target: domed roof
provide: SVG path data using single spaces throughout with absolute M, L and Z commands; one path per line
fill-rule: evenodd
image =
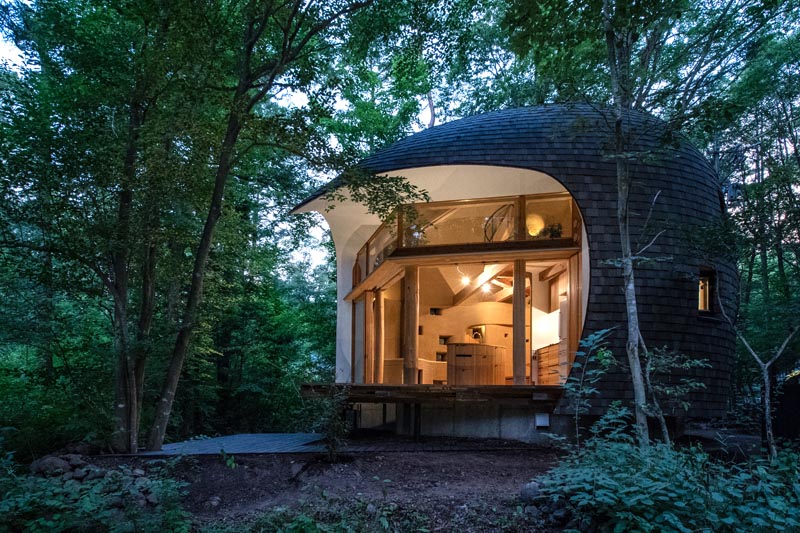
M 358 165 L 372 174 L 384 174 L 395 170 L 444 165 L 483 165 L 513 167 L 535 170 L 551 175 L 570 189 L 568 174 L 591 172 L 597 181 L 615 181 L 613 154 L 614 120 L 611 110 L 587 104 L 555 104 L 500 110 L 449 122 L 414 134 L 370 155 Z M 712 168 L 702 154 L 679 134 L 673 131 L 661 120 L 642 112 L 633 111 L 626 113 L 623 129 L 628 139 L 626 153 L 639 152 L 638 163 L 648 167 L 648 173 L 657 172 L 669 177 L 670 181 L 682 182 L 688 189 L 702 189 L 703 196 L 711 196 L 718 203 L 717 185 Z M 341 183 L 341 178 L 330 183 L 300 205 L 305 204 Z M 681 171 L 674 171 L 677 164 Z
M 363 163 L 364 167 L 376 173 L 403 168 L 449 164 L 487 164 L 533 168 L 541 166 L 551 167 L 553 162 L 567 164 L 571 161 L 607 161 L 613 147 L 614 120 L 611 111 L 586 104 L 549 105 L 501 110 L 464 118 L 416 133 L 368 157 Z M 664 122 L 642 112 L 633 111 L 626 114 L 624 128 L 634 150 L 662 150 L 680 141 L 678 145 L 685 154 L 704 159 L 693 147 L 670 133 Z

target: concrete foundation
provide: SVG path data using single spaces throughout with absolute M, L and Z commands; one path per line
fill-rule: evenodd
M 437 436 L 463 438 L 479 438 L 513 440 L 531 443 L 548 441 L 548 434 L 566 435 L 571 431 L 571 417 L 538 412 L 533 407 L 520 407 L 494 404 L 456 403 L 449 402 L 440 404 L 357 404 L 356 408 L 360 414 L 358 424 L 359 428 L 376 428 L 394 422 L 397 434 L 404 435 Z

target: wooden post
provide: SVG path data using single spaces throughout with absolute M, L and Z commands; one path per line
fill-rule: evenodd
M 569 300 L 568 356 L 569 366 L 570 370 L 579 346 L 580 337 L 582 332 L 581 323 L 582 315 L 582 273 L 581 254 L 577 253 L 570 258 L 569 263 Z
M 513 385 L 525 385 L 526 381 L 526 359 L 527 355 L 526 332 L 526 297 L 525 293 L 526 269 L 526 264 L 525 260 L 515 260 L 513 274 L 513 307 L 512 311 L 513 331 Z
M 404 306 L 405 311 L 403 332 L 404 340 L 404 384 L 418 384 L 418 347 L 419 341 L 418 337 L 419 321 L 419 266 L 407 266 L 405 270 L 404 293 Z
M 374 313 L 373 300 L 374 292 L 365 291 L 365 314 L 364 318 L 365 322 L 364 335 L 365 346 L 364 353 L 364 383 L 369 384 L 373 383 L 374 373 L 373 369 L 374 359 Z
M 373 341 L 374 353 L 373 376 L 373 383 L 378 384 L 383 384 L 384 352 L 384 290 L 375 290 L 373 321 L 374 319 L 374 330 Z

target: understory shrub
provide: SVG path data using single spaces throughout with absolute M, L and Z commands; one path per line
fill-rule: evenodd
M 190 515 L 181 508 L 180 493 L 183 484 L 166 476 L 148 477 L 135 476 L 124 470 L 108 472 L 105 476 L 80 482 L 72 479 L 64 480 L 61 476 L 48 478 L 18 473 L 19 466 L 15 464 L 10 454 L 5 454 L 0 461 L 0 532 L 30 531 L 121 532 L 181 532 L 190 530 Z
M 628 416 L 627 410 L 616 408 L 593 429 L 593 435 L 582 449 L 575 449 L 564 461 L 541 480 L 543 494 L 555 501 L 563 499 L 582 528 L 592 527 L 599 531 L 722 532 L 800 531 L 800 455 L 796 450 L 784 449 L 772 463 L 768 458 L 755 458 L 746 463 L 724 464 L 713 460 L 700 448 L 677 449 L 664 443 L 654 443 L 645 448 L 639 447 L 624 429 Z

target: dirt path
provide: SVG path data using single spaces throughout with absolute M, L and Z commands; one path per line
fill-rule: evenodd
M 361 453 L 343 457 L 341 462 L 330 464 L 320 456 L 309 454 L 241 455 L 234 458 L 235 466 L 228 464 L 222 456 L 184 457 L 174 461 L 174 475 L 188 483 L 185 506 L 203 524 L 246 524 L 255 517 L 278 508 L 317 510 L 344 506 L 349 509 L 372 509 L 389 507 L 420 516 L 424 529 L 446 531 L 543 531 L 541 522 L 523 515 L 524 505 L 517 500 L 521 486 L 549 469 L 557 459 L 557 453 L 550 449 L 510 445 L 498 446 L 490 441 L 469 443 L 459 451 Z M 127 459 L 147 468 L 149 459 Z

